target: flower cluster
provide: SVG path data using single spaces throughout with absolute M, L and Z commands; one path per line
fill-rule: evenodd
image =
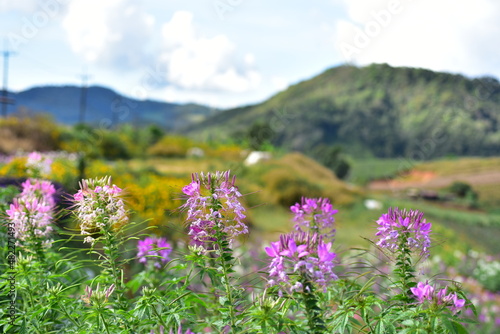
M 93 179 L 83 180 L 80 184 L 80 190 L 74 195 L 75 213 L 80 222 L 81 234 L 86 236 L 83 242 L 94 243 L 95 239 L 90 235 L 97 233 L 103 229 L 108 229 L 117 228 L 128 221 L 128 217 L 125 208 L 123 200 L 121 198 L 122 189 L 111 183 L 111 177 L 106 177 L 99 179 Z
M 396 252 L 402 246 L 408 247 L 411 250 L 418 250 L 423 258 L 427 258 L 429 254 L 431 223 L 427 223 L 423 217 L 423 213 L 417 210 L 400 210 L 397 208 L 390 208 L 387 214 L 383 214 L 377 221 L 378 226 L 376 235 L 380 238 L 376 245 Z
M 154 264 L 155 268 L 161 268 L 161 263 L 165 264 L 170 260 L 169 256 L 172 250 L 171 244 L 167 242 L 166 238 L 154 238 L 148 237 L 143 240 L 138 240 L 138 252 L 137 256 L 139 262 L 145 264 L 149 262 Z
M 22 191 L 20 196 L 26 198 L 38 198 L 49 206 L 54 207 L 55 203 L 54 196 L 56 192 L 54 185 L 50 181 L 46 181 L 35 179 L 29 179 L 22 183 Z
M 456 293 L 447 294 L 447 287 L 444 288 L 436 292 L 433 286 L 423 282 L 419 282 L 416 287 L 410 289 L 413 294 L 421 304 L 425 303 L 427 301 L 431 301 L 438 305 L 442 305 L 449 306 L 451 311 L 456 314 L 465 304 L 465 299 L 459 299 Z
M 97 305 L 99 306 L 107 303 L 109 298 L 113 292 L 115 288 L 115 285 L 113 284 L 106 289 L 107 288 L 100 289 L 100 286 L 98 282 L 96 289 L 94 291 L 90 286 L 86 286 L 85 292 L 86 291 L 85 295 L 81 296 L 81 299 L 88 305 Z
M 37 238 L 47 239 L 52 230 L 51 222 L 53 218 L 55 203 L 53 196 L 56 192 L 53 184 L 48 181 L 42 181 L 35 179 L 29 179 L 22 184 L 22 191 L 20 195 L 14 199 L 13 203 L 10 205 L 10 209 L 6 211 L 8 218 L 14 225 L 14 231 L 15 238 L 21 241 L 31 240 Z M 44 240 L 45 245 L 49 244 L 49 240 Z
M 208 243 L 215 241 L 214 237 L 217 232 L 221 232 L 231 241 L 238 235 L 248 233 L 248 228 L 243 221 L 246 217 L 244 213 L 245 211 L 238 198 L 242 196 L 235 184 L 235 178 L 230 176 L 230 171 L 202 174 L 192 174 L 192 182 L 183 188 L 183 193 L 188 196 L 187 201 L 181 208 L 187 209 L 187 221 L 189 225 L 189 234 L 193 243 L 202 246 Z
M 29 175 L 33 177 L 39 177 L 50 174 L 51 171 L 52 159 L 38 152 L 33 152 L 28 155 L 26 163 L 26 167 Z
M 301 203 L 297 203 L 293 206 L 289 207 L 294 214 L 295 230 L 305 232 L 310 231 L 321 234 L 326 240 L 333 240 L 336 231 L 334 224 L 335 220 L 334 215 L 339 211 L 334 209 L 328 198 L 308 198 L 302 197 Z
M 268 267 L 270 278 L 268 282 L 269 286 L 279 285 L 290 292 L 301 290 L 306 281 L 313 283 L 325 289 L 328 284 L 333 281 L 339 279 L 333 271 L 336 254 L 330 251 L 332 244 L 331 242 L 325 243 L 320 235 L 315 233 L 295 232 L 289 234 L 281 235 L 280 240 L 276 242 L 272 242 L 270 247 L 265 248 L 266 252 L 272 259 Z

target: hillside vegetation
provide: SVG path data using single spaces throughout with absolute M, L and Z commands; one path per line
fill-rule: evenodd
M 142 100 L 126 97 L 106 87 L 92 86 L 87 88 L 86 92 L 84 122 L 100 128 L 108 128 L 127 123 L 141 126 L 154 124 L 165 129 L 178 129 L 197 122 L 217 111 L 211 108 L 195 104 L 180 104 L 163 102 L 151 100 Z M 82 88 L 74 86 L 45 86 L 37 87 L 16 93 L 9 93 L 16 100 L 16 104 L 7 106 L 9 115 L 20 111 L 43 112 L 51 115 L 53 119 L 59 123 L 70 125 L 80 122 L 80 113 L 82 93 Z
M 500 144 L 500 85 L 498 80 L 489 77 L 470 79 L 463 76 L 413 68 L 394 68 L 384 64 L 375 64 L 366 67 L 342 66 L 330 69 L 311 79 L 292 86 L 263 103 L 224 111 L 188 129 L 188 133 L 206 138 L 219 138 L 223 137 L 244 138 L 255 141 L 267 141 L 277 146 L 309 153 L 320 145 L 340 145 L 349 153 L 356 156 L 394 157 L 401 156 L 422 160 L 447 155 L 496 155 Z

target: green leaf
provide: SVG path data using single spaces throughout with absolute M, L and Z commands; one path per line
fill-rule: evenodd
M 459 334 L 468 334 L 468 330 L 460 323 L 454 320 L 449 318 L 445 316 L 441 318 L 443 325 L 447 328 L 450 333 Z

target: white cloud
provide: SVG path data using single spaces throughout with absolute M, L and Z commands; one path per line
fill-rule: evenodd
M 433 70 L 459 72 L 475 75 L 489 73 L 498 67 L 498 59 L 500 55 L 500 45 L 494 42 L 500 32 L 500 4 L 494 0 L 479 0 L 473 3 L 466 0 L 421 0 L 417 1 L 405 0 L 374 0 L 369 2 L 358 0 L 343 0 L 349 14 L 349 19 L 339 21 L 336 26 L 336 43 L 346 62 L 352 62 L 363 65 L 374 62 L 385 62 L 395 66 L 409 66 L 429 68 Z
M 72 51 L 82 56 L 88 61 L 116 65 L 121 67 L 139 64 L 144 56 L 143 50 L 148 41 L 153 29 L 154 19 L 151 15 L 146 14 L 133 0 L 109 0 L 105 1 L 95 0 L 73 0 L 69 4 L 67 13 L 63 21 L 63 26 L 66 32 Z
M 16 11 L 16 10 L 24 12 L 30 12 L 34 11 L 37 7 L 37 1 L 35 0 L 14 1 L 10 0 L 0 0 L 0 12 Z
M 255 60 L 254 54 L 247 54 L 240 59 L 237 54 L 235 45 L 223 34 L 212 37 L 206 37 L 202 35 L 193 23 L 193 16 L 191 12 L 183 11 L 176 11 L 169 22 L 163 25 L 162 32 L 164 50 L 159 58 L 160 62 L 166 66 L 166 72 L 167 80 L 170 84 L 182 89 L 243 92 L 256 88 L 261 80 L 261 75 L 252 67 Z

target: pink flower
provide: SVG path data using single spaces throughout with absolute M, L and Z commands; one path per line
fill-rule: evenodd
M 230 176 L 230 171 L 205 174 L 201 173 L 192 175 L 192 182 L 183 188 L 183 192 L 187 197 L 187 202 L 180 208 L 187 209 L 187 221 L 189 225 L 189 234 L 193 243 L 200 246 L 207 247 L 215 241 L 214 237 L 218 231 L 227 237 L 230 242 L 239 235 L 248 233 L 248 228 L 244 222 L 245 217 L 245 209 L 238 200 L 242 196 L 235 184 L 235 178 Z
M 419 282 L 416 287 L 410 289 L 421 305 L 428 300 L 437 305 L 443 305 L 450 308 L 453 313 L 456 313 L 462 309 L 465 305 L 465 299 L 459 299 L 456 293 L 447 294 L 447 287 L 440 290 L 436 293 L 434 287 L 426 283 Z
M 431 285 L 425 283 L 419 282 L 416 287 L 414 287 L 410 289 L 412 293 L 416 296 L 420 303 L 422 303 L 426 300 L 432 300 L 434 289 Z
M 272 258 L 268 266 L 269 273 L 268 286 L 278 285 L 283 289 L 290 292 L 296 291 L 302 288 L 302 279 L 307 279 L 326 290 L 327 284 L 339 278 L 333 271 L 336 254 L 330 251 L 332 244 L 323 242 L 322 237 L 314 233 L 296 232 L 280 236 L 279 242 L 272 242 L 270 246 L 265 248 L 267 255 Z
M 378 226 L 376 236 L 379 236 L 378 246 L 396 252 L 403 242 L 410 250 L 418 250 L 423 258 L 427 258 L 429 256 L 431 224 L 426 222 L 423 217 L 423 213 L 417 210 L 400 210 L 397 208 L 390 208 L 387 214 L 383 214 L 377 221 Z
M 308 198 L 302 197 L 301 203 L 297 203 L 293 206 L 290 207 L 291 211 L 295 214 L 294 218 L 296 230 L 304 232 L 310 231 L 314 233 L 322 234 L 324 239 L 333 240 L 336 232 L 334 224 L 335 221 L 334 216 L 338 211 L 333 209 L 329 199 L 325 198 Z
M 53 212 L 55 208 L 55 202 L 53 196 L 55 192 L 54 186 L 48 181 L 43 181 L 35 179 L 29 179 L 22 184 L 22 191 L 14 200 L 10 207 L 6 212 L 9 220 L 14 224 L 14 232 L 15 238 L 21 241 L 35 241 L 38 239 L 43 239 L 42 243 L 47 246 L 51 244 L 48 238 L 53 230 L 52 226 Z
M 138 252 L 137 256 L 139 260 L 138 261 L 145 264 L 151 261 L 156 268 L 161 268 L 161 263 L 166 263 L 170 260 L 169 256 L 172 250 L 171 244 L 167 242 L 166 238 L 154 238 L 148 237 L 143 240 L 138 240 Z
M 33 177 L 39 177 L 50 174 L 52 161 L 49 157 L 38 152 L 33 152 L 28 155 L 26 165 L 27 170 L 29 175 Z

